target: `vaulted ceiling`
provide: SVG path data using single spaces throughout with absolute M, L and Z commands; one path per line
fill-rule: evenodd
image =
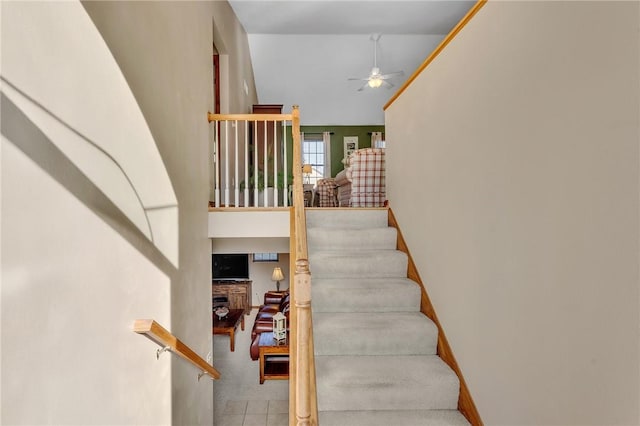
M 384 124 L 383 106 L 473 5 L 476 1 L 398 0 L 341 1 L 323 0 L 230 0 L 231 5 L 248 35 L 259 102 L 265 104 L 283 104 L 286 112 L 295 104 L 300 105 L 302 125 L 361 125 Z M 389 80 L 395 87 L 359 90 L 364 81 L 348 81 L 350 77 L 366 78 L 370 73 L 374 60 L 374 43 L 369 36 L 381 33 L 377 54 L 377 62 L 382 74 L 402 70 L 405 75 Z

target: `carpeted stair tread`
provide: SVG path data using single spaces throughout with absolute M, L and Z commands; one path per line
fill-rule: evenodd
M 393 250 L 396 248 L 397 234 L 397 229 L 390 227 L 380 228 L 346 229 L 338 228 L 307 228 L 307 235 L 308 245 L 316 251 L 321 250 Z
M 324 426 L 374 426 L 469 425 L 457 409 L 460 385 L 457 375 L 436 354 L 438 331 L 434 323 L 420 312 L 421 288 L 417 283 L 407 278 L 408 255 L 396 249 L 397 231 L 388 226 L 388 209 L 306 209 L 309 260 L 312 277 L 312 305 L 317 397 L 320 424 Z
M 306 222 L 307 228 L 321 227 L 330 228 L 349 228 L 354 229 L 363 228 L 388 227 L 388 210 L 385 208 L 373 208 L 371 209 L 306 209 Z
M 365 313 L 317 313 L 313 315 L 315 350 L 316 355 L 431 355 L 436 354 L 438 334 L 437 326 L 427 317 L 419 312 Z
M 371 411 L 323 411 L 319 412 L 319 424 L 323 426 L 463 426 L 470 424 L 458 410 L 399 410 L 375 411 Z
M 351 277 L 355 278 L 364 277 L 406 277 L 407 271 L 408 258 L 406 254 L 397 250 L 379 250 L 354 252 L 350 251 L 317 251 L 309 249 L 309 262 L 312 275 L 316 278 L 324 278 Z
M 316 356 L 317 390 L 319 411 L 405 410 L 457 409 L 459 381 L 455 373 L 436 355 L 421 355 L 419 356 Z
M 314 312 L 416 312 L 420 310 L 421 291 L 419 285 L 415 282 L 406 278 L 314 278 L 312 285 L 312 307 Z

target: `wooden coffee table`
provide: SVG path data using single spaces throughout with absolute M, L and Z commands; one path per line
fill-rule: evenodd
M 235 332 L 239 322 L 241 325 L 241 330 L 244 330 L 244 309 L 231 309 L 227 315 L 221 319 L 213 312 L 213 334 L 225 334 L 230 336 L 230 349 L 232 353 L 235 349 Z
M 266 379 L 287 380 L 289 377 L 289 351 L 288 338 L 279 342 L 274 339 L 272 332 L 264 332 L 260 334 L 259 343 L 260 384 L 263 384 Z

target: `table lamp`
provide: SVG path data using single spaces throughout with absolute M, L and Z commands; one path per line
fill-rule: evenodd
M 271 281 L 276 281 L 276 287 L 277 291 L 279 291 L 280 285 L 280 281 L 284 279 L 284 276 L 282 271 L 280 267 L 275 267 L 273 271 L 271 279 L 273 280 Z
M 305 176 L 305 182 L 303 183 L 309 184 L 310 182 L 310 175 L 312 172 L 312 165 L 310 164 L 303 164 L 302 168 L 302 172 Z

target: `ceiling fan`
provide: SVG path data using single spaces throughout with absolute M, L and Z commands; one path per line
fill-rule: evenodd
M 367 86 L 371 88 L 378 88 L 384 85 L 388 89 L 394 86 L 389 80 L 393 77 L 405 75 L 403 71 L 398 71 L 385 74 L 381 74 L 377 64 L 377 52 L 378 42 L 381 37 L 381 34 L 372 34 L 370 38 L 374 43 L 374 64 L 368 77 L 364 78 L 350 78 L 347 80 L 358 80 L 365 81 L 364 85 L 357 90 L 362 92 Z

